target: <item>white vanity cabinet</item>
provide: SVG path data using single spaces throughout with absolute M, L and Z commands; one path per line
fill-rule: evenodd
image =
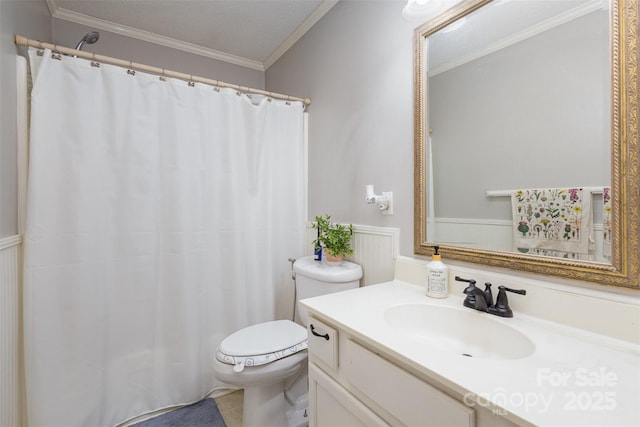
M 385 426 L 390 425 L 355 397 L 337 381 L 339 357 L 340 359 L 338 339 L 340 335 L 338 330 L 324 322 L 310 316 L 308 324 L 309 366 L 309 427 L 332 427 Z
M 431 426 L 530 427 L 541 425 L 575 425 L 640 426 L 640 410 L 637 405 L 640 371 L 640 349 L 637 344 L 619 341 L 531 317 L 517 316 L 512 319 L 486 319 L 487 314 L 462 308 L 463 299 L 452 295 L 445 299 L 428 299 L 424 294 L 424 287 L 399 281 L 393 281 L 302 300 L 301 304 L 310 315 L 308 324 L 310 399 L 310 427 L 340 427 L 385 425 L 419 427 Z M 507 326 L 522 335 L 535 347 L 526 356 L 512 357 L 492 353 L 467 355 L 466 348 L 476 344 L 470 339 L 481 333 L 480 342 L 493 349 L 496 343 L 488 338 L 504 338 Z M 450 340 L 450 336 L 421 335 L 419 331 L 442 327 L 448 322 L 459 322 L 463 314 L 471 335 Z M 397 313 L 422 313 L 433 310 L 437 319 L 407 316 L 401 326 L 393 322 Z M 594 400 L 605 393 L 613 397 L 610 408 L 606 410 Z M 560 375 L 567 380 L 562 385 L 550 379 Z M 520 345 L 512 339 L 506 339 L 509 346 Z M 480 319 L 494 322 L 480 327 Z M 576 408 L 576 399 L 585 406 Z
M 363 345 L 354 337 L 327 322 L 311 316 L 309 323 L 309 349 L 310 427 L 335 427 L 400 425 L 425 427 L 432 426 L 459 426 L 470 427 L 476 425 L 475 409 L 467 406 L 420 378 L 410 373 L 391 359 L 371 346 Z

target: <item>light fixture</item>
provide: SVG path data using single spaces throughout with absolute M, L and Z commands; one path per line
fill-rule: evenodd
M 393 192 L 384 192 L 380 195 L 375 194 L 373 185 L 366 185 L 365 192 L 366 192 L 365 199 L 368 204 L 375 204 L 380 211 L 385 215 L 389 215 L 393 214 Z
M 447 9 L 460 1 L 461 0 L 408 0 L 406 5 L 403 9 L 402 13 L 404 18 L 409 21 L 420 22 L 424 22 L 436 16 L 441 12 Z

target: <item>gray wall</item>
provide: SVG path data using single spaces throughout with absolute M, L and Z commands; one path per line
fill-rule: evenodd
M 266 72 L 266 86 L 268 90 L 311 98 L 309 125 L 309 217 L 327 213 L 340 222 L 379 226 L 391 226 L 401 228 L 400 247 L 401 255 L 413 255 L 413 77 L 412 38 L 414 25 L 404 20 L 401 13 L 406 1 L 366 1 L 342 0 Z M 394 191 L 394 214 L 389 216 L 381 214 L 375 207 L 364 202 L 365 184 L 374 184 L 376 192 Z
M 49 41 L 51 33 L 51 16 L 44 0 L 0 0 L 0 175 L 0 238 L 17 234 L 17 163 L 16 154 L 17 150 L 16 121 L 16 49 L 14 38 L 16 34 L 38 40 Z
M 607 186 L 611 184 L 610 157 L 610 113 L 609 10 L 598 10 L 510 46 L 429 78 L 430 127 L 433 148 L 435 184 L 435 217 L 442 218 L 511 219 L 510 197 L 486 198 L 486 190 L 499 190 L 577 186 Z

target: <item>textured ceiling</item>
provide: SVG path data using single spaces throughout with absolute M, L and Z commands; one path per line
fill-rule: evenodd
M 186 50 L 203 52 L 214 58 L 225 60 L 258 69 L 266 69 L 335 4 L 336 0 L 125 0 L 46 0 L 54 17 L 85 24 L 142 39 L 179 48 L 182 44 Z

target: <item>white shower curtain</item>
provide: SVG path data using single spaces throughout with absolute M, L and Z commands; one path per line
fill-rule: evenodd
M 230 332 L 251 323 L 274 319 L 276 297 L 291 283 L 288 257 L 303 254 L 304 215 L 303 108 L 302 103 L 250 98 L 233 91 L 175 80 L 163 81 L 154 76 L 109 65 L 92 66 L 90 61 L 65 56 L 54 60 L 49 50 L 39 57 L 33 49 L 29 52 L 34 80 L 31 107 L 31 132 L 24 263 L 25 362 L 28 422 L 30 426 L 109 426 L 152 409 L 194 401 L 221 384 L 213 376 L 212 363 L 216 346 Z

